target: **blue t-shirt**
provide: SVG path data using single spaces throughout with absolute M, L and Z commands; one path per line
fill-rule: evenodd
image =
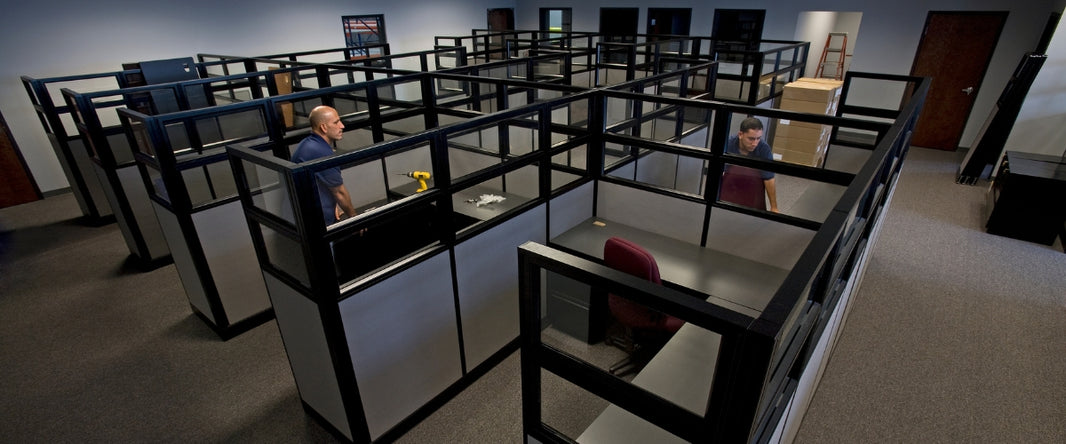
M 773 160 L 772 148 L 766 143 L 761 140 L 757 146 L 748 156 L 769 160 Z M 740 151 L 738 135 L 733 135 L 728 141 L 725 150 L 725 154 L 743 155 Z M 774 173 L 770 171 L 759 170 L 763 180 L 768 180 L 774 178 Z
M 335 211 L 336 203 L 330 189 L 343 185 L 343 179 L 339 168 L 332 168 L 316 173 L 316 185 L 318 197 L 326 225 L 331 224 L 337 221 Z M 332 155 L 333 149 L 325 139 L 316 134 L 312 134 L 302 140 L 292 155 L 291 162 L 298 163 L 314 160 Z

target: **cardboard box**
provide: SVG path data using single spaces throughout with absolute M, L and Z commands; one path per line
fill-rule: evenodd
M 831 85 L 835 85 L 839 87 L 843 87 L 843 81 L 834 79 L 826 78 L 807 77 L 803 77 L 796 80 L 796 82 L 821 83 Z
M 824 158 L 824 153 L 808 153 L 785 150 L 778 151 L 775 147 L 775 154 L 779 154 L 781 158 L 781 161 L 815 167 L 820 167 Z
M 840 86 L 836 85 L 819 82 L 807 82 L 797 81 L 785 85 L 783 90 L 782 99 L 786 99 L 825 103 L 826 104 L 838 102 L 841 90 Z
M 807 153 L 811 153 L 824 152 L 828 146 L 828 137 L 821 139 L 814 139 L 816 140 L 796 138 L 775 136 L 772 147 L 773 151 L 784 150 Z
M 831 134 L 831 127 L 827 125 L 810 124 L 806 125 L 794 125 L 793 122 L 798 123 L 806 123 L 784 119 L 779 120 L 775 130 L 774 137 L 783 137 L 813 140 L 827 139 Z
M 780 106 L 780 110 L 787 110 L 814 114 L 831 115 L 835 114 L 837 101 L 828 103 L 822 102 L 810 101 L 791 99 L 782 99 Z

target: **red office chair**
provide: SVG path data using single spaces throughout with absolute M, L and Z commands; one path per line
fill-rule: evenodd
M 608 343 L 619 347 L 629 354 L 626 358 L 612 365 L 609 370 L 613 374 L 621 376 L 638 369 L 638 364 L 652 357 L 640 352 L 651 342 L 664 342 L 685 323 L 678 318 L 661 313 L 622 297 L 608 294 L 608 305 L 611 314 L 625 330 L 625 336 L 608 337 Z M 657 284 L 661 284 L 658 267 L 653 256 L 636 244 L 624 239 L 613 237 L 606 241 L 604 248 L 604 259 L 606 264 L 612 268 L 650 281 Z

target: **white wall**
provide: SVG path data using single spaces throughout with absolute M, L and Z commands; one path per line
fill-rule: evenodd
M 1028 94 L 1005 146 L 1006 150 L 1012 150 L 1060 156 L 1066 154 L 1066 28 L 1060 24 L 1059 31 L 1053 36 L 1047 51 L 1047 57 Z
M 844 62 L 845 73 L 849 68 L 854 50 L 860 36 L 862 12 L 845 12 L 812 11 L 799 13 L 797 21 L 794 40 L 810 42 L 808 61 L 805 72 L 810 76 L 814 76 L 817 71 L 822 52 L 825 48 L 828 34 L 832 32 L 843 32 L 847 34 L 846 49 L 846 56 Z M 834 75 L 839 53 L 827 53 L 827 64 L 822 76 Z M 840 48 L 842 37 L 834 37 L 832 41 L 834 48 Z
M 6 5 L 0 19 L 0 108 L 41 190 L 46 192 L 67 187 L 67 182 L 19 78 L 23 75 L 50 77 L 118 71 L 122 63 L 178 57 L 194 57 L 198 52 L 251 56 L 264 54 L 343 47 L 344 43 L 340 16 L 356 14 L 384 14 L 388 39 L 393 53 L 431 49 L 435 35 L 469 35 L 472 28 L 486 28 L 486 9 L 514 7 L 515 0 L 394 0 L 379 3 L 333 0 L 306 0 L 298 3 L 269 0 L 138 2 L 127 0 L 41 0 Z
M 855 46 L 850 70 L 895 74 L 909 74 L 917 46 L 929 11 L 985 10 L 1009 11 L 1009 16 L 960 143 L 964 147 L 971 146 L 1022 54 L 1034 48 L 1051 11 L 1062 11 L 1063 0 L 979 0 L 971 1 L 949 0 L 908 0 L 886 1 L 862 0 L 813 0 L 795 1 L 773 0 L 723 0 L 715 2 L 704 2 L 696 0 L 660 0 L 653 5 L 641 0 L 565 1 L 561 0 L 519 0 L 516 12 L 516 26 L 523 29 L 537 29 L 537 12 L 542 7 L 573 7 L 573 29 L 580 31 L 597 31 L 600 7 L 641 7 L 640 29 L 643 33 L 647 7 L 676 8 L 692 8 L 691 35 L 709 36 L 712 30 L 714 9 L 766 9 L 763 39 L 793 40 L 796 31 L 797 19 L 802 12 L 813 11 L 862 12 L 860 37 Z

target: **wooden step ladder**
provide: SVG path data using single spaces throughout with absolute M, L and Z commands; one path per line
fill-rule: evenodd
M 847 49 L 847 32 L 830 32 L 827 37 L 815 76 L 817 78 L 832 78 L 838 80 L 842 80 Z M 825 75 L 825 67 L 827 63 L 836 63 L 835 75 L 831 76 Z M 831 53 L 837 53 L 837 60 L 833 60 L 827 61 L 827 56 Z

